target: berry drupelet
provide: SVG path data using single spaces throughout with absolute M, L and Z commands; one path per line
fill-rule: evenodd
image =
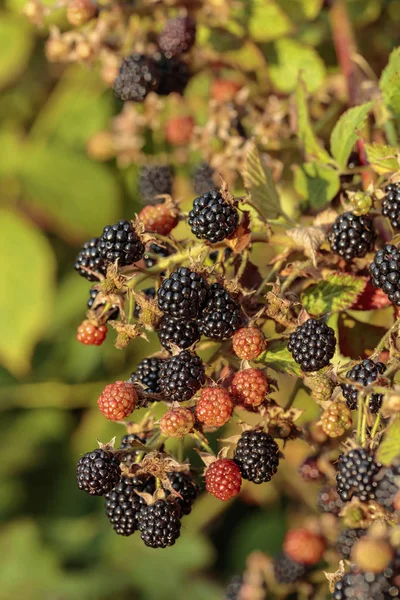
M 242 318 L 239 304 L 234 300 L 226 289 L 218 283 L 215 283 L 210 286 L 207 302 L 201 315 L 198 320 L 198 325 L 200 333 L 214 340 L 221 341 L 230 337 L 240 328 Z
M 180 520 L 180 509 L 176 502 L 171 502 L 160 499 L 153 504 L 142 507 L 138 516 L 138 528 L 141 533 L 141 538 L 144 542 L 146 546 L 153 548 L 164 548 L 174 545 L 176 540 L 179 538 L 181 525 Z
M 292 584 L 301 579 L 306 574 L 307 570 L 306 566 L 302 564 L 296 562 L 288 557 L 286 554 L 282 552 L 275 557 L 273 564 L 275 577 L 278 583 L 285 584 Z
M 175 345 L 181 349 L 185 349 L 190 347 L 200 339 L 200 334 L 197 325 L 195 321 L 183 321 L 183 320 L 165 315 L 161 321 L 157 332 L 161 343 L 169 352 L 172 349 L 171 344 Z
M 150 91 L 154 91 L 159 86 L 160 76 L 159 70 L 154 60 L 141 54 L 136 53 L 122 59 L 118 75 L 113 86 L 116 96 L 124 101 L 143 102 Z
M 154 489 L 154 481 L 153 485 L 138 478 L 122 477 L 114 489 L 105 496 L 105 511 L 116 533 L 123 536 L 131 536 L 138 528 L 138 515 L 145 502 L 135 491 L 151 493 Z
M 99 448 L 87 453 L 78 460 L 77 467 L 77 481 L 79 489 L 91 495 L 101 496 L 109 492 L 118 482 L 121 475 L 120 466 L 120 462 L 113 452 Z
M 400 306 L 400 250 L 393 245 L 389 244 L 382 249 L 378 250 L 369 268 L 372 283 L 376 288 L 380 288 L 388 297 L 391 302 L 397 306 Z
M 157 293 L 159 308 L 166 314 L 170 316 L 186 320 L 196 319 L 205 306 L 208 296 L 209 288 L 203 277 L 199 274 L 185 267 L 181 267 L 170 274 L 170 276 L 163 280 L 162 284 Z
M 199 239 L 204 239 L 213 244 L 220 242 L 229 237 L 236 231 L 239 223 L 239 219 L 238 212 L 234 205 L 226 201 L 218 190 L 212 190 L 199 197 L 194 200 L 193 207 L 189 214 L 188 224 L 191 228 L 193 234 Z
M 101 255 L 98 246 L 99 242 L 99 238 L 94 238 L 84 244 L 76 259 L 74 267 L 78 273 L 89 281 L 97 281 L 99 277 L 96 277 L 95 273 L 102 275 L 106 274 L 107 265 L 104 259 Z M 87 268 L 94 273 L 88 273 Z
M 373 249 L 375 238 L 375 234 L 371 217 L 367 215 L 357 216 L 350 212 L 346 212 L 336 218 L 328 237 L 332 251 L 342 257 L 347 261 L 365 256 L 367 252 Z
M 145 392 L 157 394 L 161 393 L 161 389 L 159 383 L 160 370 L 164 360 L 157 357 L 150 357 L 142 360 L 131 375 L 129 381 L 133 383 L 138 383 L 142 385 Z
M 191 49 L 195 42 L 196 32 L 196 24 L 193 18 L 189 16 L 177 17 L 169 19 L 159 37 L 158 42 L 160 48 L 165 54 L 169 58 L 176 56 Z
M 126 220 L 122 220 L 114 225 L 105 227 L 99 241 L 98 245 L 101 256 L 109 262 L 119 261 L 119 266 L 122 267 L 136 262 L 142 258 L 144 251 L 144 246 L 133 226 L 132 222 Z
M 159 372 L 159 385 L 163 394 L 171 401 L 183 402 L 192 398 L 205 382 L 205 375 L 204 366 L 201 360 L 197 355 L 185 350 L 163 362 Z
M 383 200 L 382 205 L 382 213 L 385 217 L 389 218 L 391 225 L 394 230 L 400 230 L 400 184 L 398 183 L 386 185 L 386 195 Z
M 350 500 L 353 496 L 357 496 L 360 500 L 364 502 L 375 498 L 375 493 L 377 484 L 374 478 L 378 472 L 381 466 L 365 448 L 355 448 L 339 456 L 337 464 L 337 473 L 336 477 L 337 483 L 337 491 L 342 501 L 346 502 Z
M 145 165 L 140 169 L 138 180 L 138 186 L 139 192 L 143 199 L 147 203 L 156 204 L 160 203 L 156 196 L 163 195 L 171 195 L 173 182 L 173 169 L 168 165 Z
M 288 348 L 294 359 L 301 367 L 304 372 L 312 372 L 317 371 L 328 365 L 335 352 L 336 340 L 333 329 L 327 326 L 326 324 L 315 319 L 310 318 L 302 325 L 298 326 L 294 332 L 290 334 Z
M 237 444 L 234 455 L 234 461 L 239 467 L 243 478 L 257 484 L 270 481 L 272 477 L 276 472 L 279 464 L 279 447 L 271 435 L 259 429 L 243 432 Z
M 386 368 L 384 364 L 380 362 L 376 363 L 370 359 L 366 359 L 356 365 L 346 373 L 346 378 L 366 386 L 374 383 L 385 370 Z M 354 410 L 357 408 L 358 390 L 354 385 L 345 383 L 341 385 L 343 395 L 346 400 L 349 409 Z M 378 413 L 381 407 L 383 398 L 383 394 L 371 394 L 369 401 L 369 408 L 372 414 Z

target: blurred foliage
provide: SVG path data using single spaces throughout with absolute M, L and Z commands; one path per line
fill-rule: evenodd
M 132 216 L 139 208 L 135 166 L 119 167 L 114 159 L 100 164 L 88 156 L 85 148 L 92 135 L 107 128 L 120 107 L 94 67 L 48 65 L 43 50 L 48 27 L 38 31 L 22 14 L 22 0 L 7 0 L 0 13 L 0 245 L 2 260 L 0 308 L 1 455 L 0 510 L 4 524 L 0 532 L 0 600 L 86 600 L 218 599 L 222 581 L 243 568 L 247 552 L 258 548 L 272 554 L 279 551 L 286 523 L 297 512 L 296 498 L 279 497 L 280 478 L 288 478 L 306 452 L 303 442 L 294 442 L 276 482 L 269 484 L 264 492 L 247 490 L 242 499 L 226 506 L 210 496 L 201 498 L 186 521 L 180 543 L 160 553 L 144 547 L 135 536 L 126 539 L 115 536 L 103 515 L 103 500 L 85 497 L 75 486 L 75 458 L 95 445 L 96 438 L 110 439 L 116 431 L 93 407 L 99 390 L 110 381 L 127 377 L 140 359 L 156 349 L 156 342 L 137 341 L 124 352 L 115 352 L 110 338 L 101 348 L 80 346 L 75 339 L 76 324 L 83 318 L 89 285 L 70 269 L 80 244 L 115 220 Z M 317 125 L 321 134 L 340 112 L 342 99 L 325 95 L 324 84 L 327 75 L 338 72 L 327 13 L 321 0 L 246 0 L 235 4 L 226 31 L 199 27 L 198 44 L 209 47 L 210 57 L 219 55 L 240 73 L 254 72 L 258 85 L 280 94 L 296 93 L 299 112 L 299 138 L 312 162 L 295 168 L 294 191 L 290 189 L 293 173 L 286 163 L 281 187 L 283 208 L 294 216 L 305 199 L 313 209 L 321 209 L 339 190 L 338 166 L 344 167 L 354 141 L 352 132 L 361 126 L 370 107 L 365 104 L 346 113 L 334 130 L 330 148 L 333 158 L 317 142 L 307 111 L 305 90 L 319 93 L 318 103 L 332 104 Z M 393 47 L 399 43 L 400 4 L 398 0 L 349 0 L 348 4 L 362 55 L 379 76 Z M 332 326 L 343 329 L 341 353 L 356 357 L 367 335 L 370 347 L 382 336 L 382 323 L 361 324 L 356 315 L 332 315 Z M 386 103 L 396 117 L 399 113 L 399 50 L 393 52 L 380 84 Z M 212 74 L 201 73 L 192 79 L 186 94 L 186 106 L 203 122 Z M 309 308 L 317 314 L 330 303 L 331 286 L 341 287 L 352 299 L 353 283 L 339 280 L 321 283 L 305 295 Z M 390 171 L 395 160 L 388 145 L 367 146 L 368 158 Z M 192 192 L 189 176 L 191 165 L 177 165 L 177 193 L 189 199 Z M 263 358 L 279 371 L 287 368 L 287 349 L 273 346 Z M 303 421 L 315 418 L 315 407 L 303 392 L 296 405 L 304 410 Z M 292 379 L 278 377 L 283 397 L 291 393 Z M 58 10 L 49 21 L 65 26 L 64 10 Z M 161 142 L 154 138 L 153 151 L 166 151 Z M 385 312 L 386 325 L 393 316 Z M 301 72 L 303 84 L 296 85 Z

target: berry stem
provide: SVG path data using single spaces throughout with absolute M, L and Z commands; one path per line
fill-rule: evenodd
M 362 431 L 362 423 L 364 408 L 364 395 L 363 393 L 359 393 L 358 403 L 357 428 L 357 441 L 360 445 L 361 443 Z
M 302 385 L 302 381 L 301 379 L 297 379 L 295 384 L 293 387 L 292 391 L 288 400 L 285 406 L 284 405 L 284 410 L 287 411 L 290 409 L 294 402 L 298 392 L 301 389 Z
M 287 278 L 283 284 L 281 288 L 281 293 L 282 293 L 287 290 L 296 278 L 298 277 L 302 270 L 312 265 L 311 259 L 307 261 L 305 261 L 298 264 L 293 271 Z
M 381 420 L 381 415 L 382 414 L 378 413 L 375 420 L 370 436 L 372 440 L 373 440 L 377 433 Z
M 204 450 L 212 455 L 216 455 L 212 449 L 204 439 L 202 435 L 197 431 L 193 431 L 191 435 L 200 445 Z

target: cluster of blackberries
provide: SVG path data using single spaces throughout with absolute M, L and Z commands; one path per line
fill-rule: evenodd
M 332 596 L 333 600 L 347 600 L 351 599 L 376 600 L 389 600 L 393 598 L 398 598 L 400 591 L 395 580 L 396 575 L 394 567 L 390 566 L 381 573 L 363 572 L 353 565 L 350 571 L 343 576 L 336 584 Z
M 300 365 L 302 370 L 306 372 L 312 372 L 317 371 L 328 365 L 335 352 L 336 340 L 333 329 L 327 326 L 324 322 L 310 318 L 302 325 L 298 326 L 294 332 L 290 334 L 288 348 L 296 362 Z
M 120 460 L 129 468 L 139 451 L 131 447 L 130 442 L 141 438 L 132 434 L 123 437 L 118 453 L 108 449 L 98 449 L 86 454 L 78 461 L 77 470 L 78 487 L 91 495 L 105 496 L 105 511 L 116 533 L 128 537 L 139 530 L 142 539 L 147 546 L 154 548 L 163 548 L 173 545 L 180 534 L 182 516 L 189 514 L 198 492 L 197 485 L 188 474 L 181 472 L 168 472 L 169 485 L 178 493 L 176 495 L 165 489 L 165 497 L 149 504 L 141 494 L 154 495 L 156 484 L 154 477 L 145 475 L 135 476 L 121 475 Z
M 346 373 L 346 378 L 366 386 L 373 384 L 385 370 L 386 368 L 384 364 L 380 362 L 375 363 L 375 362 L 369 359 L 365 359 L 361 363 L 357 364 L 350 370 Z M 352 410 L 357 409 L 358 391 L 359 391 L 354 385 L 345 383 L 347 384 L 341 384 L 342 391 L 347 403 L 347 406 Z M 372 414 L 378 413 L 382 405 L 383 395 L 374 393 L 370 395 L 369 404 L 369 408 Z
M 194 20 L 190 17 L 177 17 L 169 20 L 159 38 L 159 50 L 151 56 L 135 53 L 127 57 L 123 58 L 118 75 L 114 83 L 114 91 L 121 100 L 126 101 L 143 102 L 146 96 L 152 91 L 159 95 L 164 96 L 174 92 L 182 95 L 190 78 L 190 72 L 186 62 L 178 56 L 190 50 L 195 41 L 196 27 Z

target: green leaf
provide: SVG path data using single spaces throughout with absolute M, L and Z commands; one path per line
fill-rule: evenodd
M 354 145 L 358 138 L 357 130 L 363 129 L 368 114 L 372 106 L 372 102 L 370 102 L 347 110 L 340 118 L 333 129 L 330 140 L 332 154 L 336 160 L 340 168 L 343 169 L 347 166 L 347 161 Z
M 280 5 L 286 13 L 290 15 L 293 21 L 297 22 L 299 20 L 312 20 L 316 18 L 320 12 L 324 0 L 280 0 Z
M 274 0 L 251 0 L 249 11 L 250 15 L 247 24 L 249 33 L 252 39 L 256 42 L 263 42 L 276 39 L 288 34 L 292 31 L 293 26 L 289 18 L 280 7 L 278 2 Z
M 338 171 L 324 164 L 315 162 L 306 163 L 301 166 L 294 165 L 294 186 L 296 191 L 303 199 L 307 200 L 311 207 L 317 210 L 322 208 L 335 197 L 340 188 L 340 179 Z
M 250 143 L 246 156 L 245 163 L 242 175 L 246 186 L 251 196 L 252 202 L 266 219 L 275 219 L 282 215 L 282 210 L 278 194 L 273 181 L 272 172 L 266 164 L 254 143 Z
M 394 462 L 400 455 L 400 418 L 398 418 L 394 421 L 393 421 L 386 431 L 382 442 L 381 442 L 377 451 L 377 459 L 382 465 L 388 466 Z
M 392 112 L 396 117 L 400 117 L 400 47 L 396 47 L 391 53 L 388 64 L 381 75 L 380 82 L 380 87 L 385 104 Z
M 309 159 L 328 164 L 332 163 L 333 161 L 329 154 L 319 143 L 314 133 L 312 128 L 308 110 L 306 90 L 303 79 L 299 78 L 296 92 L 296 96 L 298 136 L 304 147 L 304 150 Z
M 300 375 L 301 373 L 300 367 L 294 360 L 287 347 L 287 342 L 278 342 L 276 343 L 271 343 L 267 350 L 262 353 L 257 359 L 256 361 L 267 365 L 277 372 L 288 373 L 294 375 Z
M 120 191 L 112 172 L 107 166 L 93 162 L 86 155 L 68 151 L 63 147 L 56 145 L 45 146 L 33 143 L 26 151 L 20 166 L 20 175 L 25 192 L 35 206 L 44 212 L 49 221 L 62 237 L 68 240 L 81 241 L 100 234 L 105 224 L 114 222 L 118 216 Z
M 365 148 L 368 160 L 372 168 L 376 173 L 384 175 L 395 172 L 399 169 L 398 150 L 392 147 L 382 144 L 369 144 L 365 143 Z
M 282 38 L 267 47 L 266 52 L 266 56 L 268 63 L 268 73 L 272 83 L 277 90 L 287 93 L 293 92 L 296 88 L 298 80 L 299 74 L 303 72 L 303 79 L 309 91 L 314 92 L 323 84 L 325 76 L 325 67 L 323 61 L 314 49 L 289 38 Z
M 248 40 L 241 43 L 240 47 L 237 49 L 222 53 L 223 60 L 235 67 L 237 67 L 246 72 L 252 71 L 256 72 L 266 68 L 266 64 L 265 59 L 259 47 L 251 40 Z
M 362 278 L 357 278 L 349 274 L 341 273 L 334 273 L 318 283 L 307 288 L 302 295 L 301 300 L 304 308 L 312 315 L 322 315 L 329 312 L 339 312 L 351 307 L 365 288 L 366 284 L 366 280 Z
M 34 346 L 46 329 L 51 315 L 54 289 L 55 263 L 51 247 L 43 234 L 21 216 L 10 211 L 0 210 L 0 253 L 4 258 L 2 262 L 2 292 L 0 296 L 0 360 L 13 374 L 20 375 L 28 371 Z M 14 248 L 17 239 L 17 248 L 10 252 L 10 248 Z
M 32 29 L 27 20 L 19 16 L 2 12 L 0 15 L 0 88 L 4 86 L 18 77 L 21 72 L 27 65 L 33 45 L 33 36 Z

